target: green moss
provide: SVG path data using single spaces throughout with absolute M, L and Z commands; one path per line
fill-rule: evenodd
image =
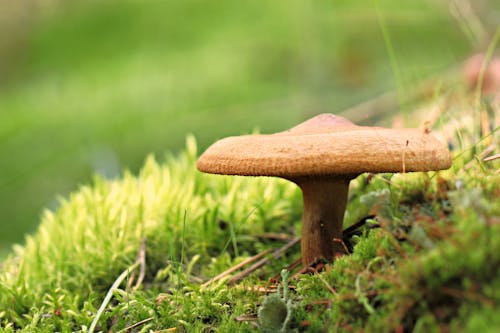
M 38 232 L 28 238 L 24 247 L 17 247 L 3 264 L 0 280 L 0 328 L 7 332 L 17 330 L 28 332 L 88 331 L 107 291 L 120 274 L 134 263 L 144 238 L 146 242 L 146 275 L 139 289 L 133 289 L 134 281 L 122 283 L 98 320 L 97 331 L 118 331 L 143 321 L 136 329 L 141 332 L 174 328 L 182 332 L 212 331 L 235 332 L 255 331 L 255 321 L 241 319 L 256 316 L 261 303 L 269 305 L 273 299 L 246 288 L 254 285 L 269 286 L 267 280 L 300 255 L 298 247 L 294 247 L 289 256 L 274 261 L 233 288 L 222 282 L 204 288 L 202 282 L 255 254 L 282 244 L 258 236 L 268 232 L 293 233 L 300 229 L 301 197 L 296 187 L 285 181 L 268 178 L 223 177 L 197 173 L 194 167 L 197 154 L 195 141 L 190 137 L 185 152 L 176 157 L 170 156 L 162 166 L 149 157 L 138 177 L 126 172 L 119 180 L 95 179 L 92 185 L 83 187 L 62 202 L 55 212 L 46 211 Z M 468 332 L 489 330 L 500 327 L 495 315 L 500 309 L 500 235 L 498 191 L 500 178 L 493 165 L 472 164 L 467 170 L 464 153 L 455 159 L 454 167 L 450 171 L 412 174 L 361 176 L 352 183 L 346 224 L 350 224 L 369 214 L 375 214 L 379 228 L 367 228 L 349 240 L 353 249 L 351 255 L 339 258 L 319 275 L 304 275 L 289 282 L 294 288 L 284 301 L 279 297 L 273 300 L 292 308 L 287 322 L 291 331 L 350 331 L 387 332 L 399 329 L 417 332 L 435 332 L 445 329 Z
M 245 257 L 258 251 L 266 245 L 255 237 L 260 233 L 287 230 L 300 220 L 300 195 L 292 185 L 280 180 L 264 179 L 226 178 L 201 174 L 195 171 L 196 147 L 193 139 L 189 139 L 187 151 L 178 157 L 169 157 L 164 167 L 159 165 L 152 158 L 148 159 L 138 177 L 126 173 L 121 180 L 106 181 L 97 177 L 91 186 L 85 186 L 62 202 L 59 209 L 54 212 L 47 211 L 37 233 L 27 239 L 25 248 L 18 247 L 4 264 L 0 287 L 1 321 L 3 326 L 26 327 L 32 323 L 44 328 L 56 323 L 74 330 L 89 324 L 103 294 L 121 272 L 135 261 L 142 239 L 146 239 L 147 273 L 146 280 L 151 290 L 180 291 L 200 279 L 207 279 Z M 60 317 L 52 314 L 61 311 Z M 200 305 L 196 299 L 193 304 Z

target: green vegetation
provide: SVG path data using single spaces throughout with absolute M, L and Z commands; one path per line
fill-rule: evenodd
M 5 332 L 244 332 L 248 331 L 337 332 L 497 332 L 500 324 L 500 159 L 484 161 L 486 155 L 498 154 L 500 123 L 498 105 L 464 90 L 456 76 L 438 75 L 435 81 L 415 88 L 416 83 L 459 62 L 473 49 L 492 42 L 473 17 L 446 2 L 402 2 L 398 0 L 376 0 L 368 8 L 364 0 L 307 2 L 294 0 L 278 2 L 97 0 L 64 2 L 43 1 L 45 7 L 30 23 L 26 15 L 16 32 L 22 43 L 7 43 L 18 65 L 10 69 L 0 62 L 0 73 L 9 73 L 0 90 L 0 257 L 7 258 L 0 263 L 0 331 Z M 201 174 L 194 169 L 198 153 L 216 138 L 259 129 L 263 132 L 282 130 L 318 112 L 335 112 L 393 89 L 380 108 L 414 126 L 431 119 L 429 126 L 441 132 L 453 149 L 454 158 L 451 170 L 430 173 L 361 175 L 351 185 L 344 227 L 375 215 L 345 241 L 350 253 L 310 275 L 283 271 L 300 257 L 299 246 L 293 246 L 277 259 L 270 253 L 300 235 L 301 196 L 296 186 L 281 179 L 229 177 Z M 235 284 L 231 282 L 238 270 L 206 286 L 208 280 L 266 250 L 267 263 Z M 347 117 L 357 122 L 378 122 L 387 115 L 350 109 Z M 39 227 L 11 251 L 6 249 L 34 227 L 40 207 L 45 207 Z M 68 194 L 55 202 L 54 193 Z
M 0 29 L 0 38 L 15 37 L 23 41 L 11 47 L 10 58 L 0 62 L 10 70 L 10 81 L 1 81 L 0 102 L 0 249 L 22 241 L 26 232 L 33 231 L 42 207 L 57 208 L 56 194 L 67 195 L 79 184 L 88 183 L 95 172 L 114 178 L 125 168 L 137 173 L 148 152 L 162 157 L 165 151 L 180 151 L 187 133 L 195 133 L 202 149 L 217 138 L 259 128 L 264 132 L 282 130 L 318 112 L 339 112 L 349 106 L 390 90 L 397 89 L 396 103 L 385 107 L 385 111 L 399 111 L 399 102 L 407 110 L 414 83 L 463 60 L 483 40 L 472 33 L 466 18 L 457 21 L 451 14 L 448 2 L 381 0 L 374 2 L 362 0 L 340 1 L 221 1 L 184 0 L 179 2 L 150 0 L 54 1 L 25 0 L 39 3 L 31 22 L 22 21 L 13 28 Z M 377 116 L 360 113 L 348 118 L 373 123 Z M 391 42 L 391 57 L 386 50 L 387 37 Z M 27 8 L 16 13 L 31 13 Z M 3 31 L 17 31 L 4 36 Z M 18 17 L 28 21 L 27 14 Z M 14 57 L 16 66 L 9 66 Z
M 292 290 L 265 297 L 253 287 L 271 288 L 270 279 L 301 255 L 298 246 L 233 286 L 227 286 L 225 278 L 206 287 L 203 282 L 249 257 L 267 249 L 281 246 L 281 242 L 263 237 L 267 232 L 295 234 L 300 230 L 301 197 L 294 185 L 280 180 L 265 178 L 226 177 L 202 174 L 195 171 L 196 145 L 192 138 L 188 139 L 186 151 L 176 157 L 169 156 L 161 166 L 150 157 L 137 177 L 127 173 L 120 180 L 107 180 L 97 177 L 91 186 L 85 186 L 62 202 L 55 212 L 46 211 L 38 232 L 4 262 L 0 280 L 0 326 L 7 332 L 17 329 L 27 332 L 79 331 L 88 332 L 97 314 L 96 331 L 129 331 L 128 326 L 139 332 L 201 332 L 216 329 L 222 332 L 251 331 L 255 329 L 260 304 L 268 304 L 268 310 L 260 310 L 259 322 L 268 327 L 287 327 L 293 331 L 352 331 L 387 332 L 397 330 L 420 332 L 437 332 L 444 329 L 456 332 L 492 332 L 500 326 L 497 314 L 500 309 L 500 203 L 500 176 L 497 161 L 484 162 L 478 157 L 490 144 L 497 145 L 497 131 L 480 139 L 467 121 L 468 112 L 458 115 L 446 113 L 441 118 L 444 133 L 450 122 L 443 119 L 462 120 L 450 142 L 457 147 L 452 169 L 440 172 L 387 175 L 362 175 L 353 182 L 346 218 L 346 226 L 369 214 L 376 214 L 380 228 L 364 228 L 362 233 L 347 241 L 353 252 L 337 260 L 321 273 L 285 279 Z M 141 243 L 145 245 L 145 278 L 137 284 L 139 271 L 136 259 L 141 250 Z M 111 302 L 103 304 L 104 295 L 116 280 L 119 287 L 113 290 Z M 283 306 L 272 322 L 271 303 Z M 493 123 L 498 122 L 494 113 L 489 115 Z M 125 280 L 119 284 L 120 273 Z

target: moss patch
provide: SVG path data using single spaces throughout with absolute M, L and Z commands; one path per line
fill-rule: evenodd
M 28 238 L 24 247 L 17 247 L 3 264 L 0 276 L 0 328 L 7 332 L 17 330 L 28 332 L 79 331 L 87 332 L 108 289 L 122 272 L 133 265 L 144 241 L 146 245 L 146 263 L 144 279 L 137 290 L 137 269 L 112 294 L 114 295 L 97 322 L 96 331 L 170 332 L 251 331 L 256 329 L 259 305 L 277 296 L 266 296 L 247 287 L 270 287 L 269 279 L 301 255 L 298 246 L 230 288 L 223 280 L 204 288 L 203 282 L 249 257 L 264 250 L 281 246 L 284 242 L 262 236 L 271 233 L 299 234 L 302 198 L 296 187 L 285 181 L 268 178 L 225 177 L 201 174 L 193 169 L 197 155 L 195 141 L 189 138 L 186 151 L 177 157 L 169 156 L 162 166 L 150 157 L 137 177 L 127 173 L 121 179 L 109 181 L 98 178 L 66 199 L 55 212 L 47 211 L 36 234 Z M 500 175 L 495 170 L 499 162 L 484 163 L 475 158 L 488 144 L 485 140 L 457 153 L 451 170 L 441 172 L 391 175 L 363 175 L 353 181 L 346 219 L 346 226 L 373 213 L 380 228 L 365 230 L 349 239 L 353 254 L 338 259 L 320 274 L 303 276 L 288 281 L 292 288 L 287 297 L 292 310 L 287 327 L 296 331 L 409 331 L 418 332 L 451 331 L 477 332 L 500 327 L 496 314 L 500 309 Z

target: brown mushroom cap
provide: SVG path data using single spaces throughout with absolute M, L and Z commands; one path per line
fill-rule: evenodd
M 354 175 L 366 172 L 401 172 L 438 170 L 450 168 L 451 156 L 446 146 L 431 134 L 418 129 L 389 129 L 377 127 L 357 126 L 345 118 L 329 114 L 321 114 L 287 131 L 269 135 L 248 135 L 225 138 L 215 143 L 202 154 L 197 163 L 197 168 L 202 172 L 231 175 L 262 176 L 276 176 L 290 179 L 296 177 L 322 175 Z

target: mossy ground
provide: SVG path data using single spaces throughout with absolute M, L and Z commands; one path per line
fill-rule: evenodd
M 251 287 L 271 287 L 269 280 L 301 255 L 297 245 L 279 259 L 274 259 L 238 284 L 230 287 L 222 280 L 205 287 L 203 282 L 249 257 L 269 248 L 279 248 L 284 242 L 262 237 L 268 233 L 300 234 L 301 196 L 295 185 L 279 179 L 230 177 L 201 174 L 195 170 L 196 142 L 189 138 L 185 152 L 160 164 L 149 157 L 139 175 L 126 174 L 118 180 L 96 179 L 64 200 L 55 212 L 47 211 L 37 233 L 27 239 L 25 246 L 17 248 L 2 265 L 0 276 L 0 327 L 3 331 L 48 332 L 88 331 L 108 290 L 124 270 L 134 267 L 138 253 L 145 248 L 146 263 L 144 280 L 135 288 L 139 269 L 132 269 L 123 283 L 113 291 L 113 296 L 98 320 L 95 331 L 111 332 L 240 332 L 256 330 L 256 316 L 265 296 Z M 288 331 L 447 332 L 493 332 L 500 328 L 500 189 L 499 160 L 484 162 L 480 157 L 484 149 L 498 149 L 498 128 L 482 138 L 466 125 L 453 133 L 449 140 L 455 147 L 453 165 L 449 171 L 403 174 L 362 175 L 352 182 L 345 224 L 349 225 L 373 213 L 380 228 L 365 228 L 362 233 L 349 240 L 353 247 L 352 253 L 338 259 L 321 273 L 290 279 Z M 451 122 L 441 122 L 443 129 Z

